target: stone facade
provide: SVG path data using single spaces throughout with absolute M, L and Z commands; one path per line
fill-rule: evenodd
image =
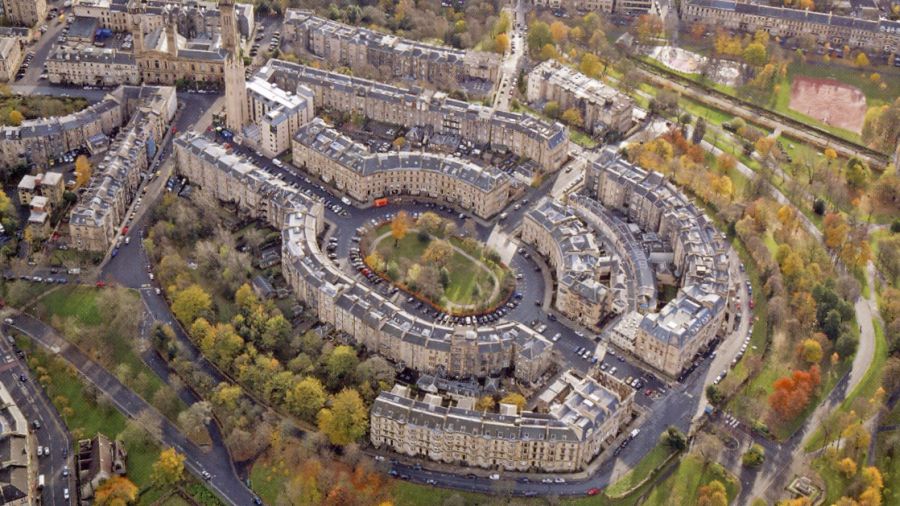
M 177 105 L 175 90 L 170 87 L 143 87 L 126 89 L 132 100 L 139 102 L 127 125 L 121 130 L 100 163 L 94 168 L 93 175 L 85 193 L 81 195 L 70 216 L 69 225 L 72 246 L 81 250 L 104 252 L 110 248 L 120 225 L 125 219 L 128 207 L 134 198 L 160 142 L 165 135 L 174 116 Z
M 632 351 L 644 361 L 667 375 L 675 377 L 690 363 L 696 353 L 708 345 L 723 329 L 723 323 L 731 312 L 728 301 L 733 297 L 726 243 L 723 235 L 703 212 L 661 174 L 643 170 L 625 161 L 610 149 L 606 149 L 588 170 L 589 190 L 604 207 L 617 213 L 644 232 L 652 233 L 671 247 L 674 272 L 680 283 L 680 293 L 658 312 L 652 311 L 645 314 L 639 326 Z
M 316 110 L 326 108 L 351 114 L 356 113 L 376 120 L 408 127 L 420 127 L 431 133 L 458 137 L 499 151 L 506 150 L 521 157 L 533 159 L 546 171 L 558 170 L 568 158 L 568 137 L 566 128 L 560 123 L 549 123 L 529 115 L 499 111 L 482 105 L 472 104 L 450 98 L 444 93 L 416 88 L 402 88 L 278 60 L 270 60 L 258 75 L 283 89 L 290 90 L 302 85 L 314 91 Z
M 0 165 L 7 167 L 16 167 L 23 164 L 28 165 L 46 166 L 51 165 L 63 154 L 86 145 L 90 138 L 97 135 L 109 135 L 127 120 L 126 108 L 121 88 L 108 94 L 99 102 L 90 105 L 84 110 L 61 117 L 31 120 L 26 120 L 19 126 L 0 126 Z
M 0 38 L 0 81 L 7 82 L 13 80 L 23 62 L 25 55 L 23 48 L 23 39 L 19 37 L 8 37 L 4 36 Z
M 46 64 L 49 82 L 56 84 L 87 85 L 92 86 L 137 85 L 141 84 L 141 75 L 132 54 L 120 52 L 114 49 L 104 49 L 90 46 L 80 48 L 70 47 L 55 47 L 47 57 Z
M 292 162 L 294 166 L 313 174 L 359 201 L 370 202 L 381 197 L 401 194 L 427 197 L 450 203 L 485 218 L 498 214 L 509 203 L 511 182 L 508 175 L 494 168 L 483 167 L 454 157 L 416 151 L 405 151 L 383 154 L 369 153 L 366 147 L 351 140 L 318 118 L 301 128 L 294 137 Z
M 10 23 L 21 26 L 32 27 L 45 21 L 47 15 L 48 9 L 46 0 L 2 0 L 3 15 Z
M 617 90 L 561 64 L 554 60 L 548 60 L 535 68 L 528 76 L 526 98 L 531 103 L 554 101 L 558 102 L 561 112 L 571 108 L 578 110 L 584 121 L 584 129 L 592 134 L 599 135 L 610 133 L 624 134 L 633 124 L 632 118 L 634 105 L 631 99 Z
M 310 11 L 287 9 L 283 26 L 285 43 L 339 66 L 347 66 L 359 72 L 365 65 L 383 70 L 389 77 L 424 82 L 439 86 L 447 90 L 458 89 L 460 81 L 476 79 L 493 83 L 497 81 L 501 58 L 497 54 L 468 50 L 461 50 L 446 46 L 423 43 L 359 27 L 344 24 L 316 16 Z
M 900 51 L 900 22 L 886 19 L 866 19 L 829 13 L 824 13 L 729 0 L 688 0 L 682 5 L 681 18 L 686 23 L 700 22 L 730 30 L 738 30 L 751 33 L 760 30 L 768 31 L 771 35 L 784 38 L 807 34 L 814 35 L 820 43 L 828 42 L 833 47 L 849 46 L 853 48 L 861 48 L 871 51 L 891 53 Z
M 585 226 L 570 208 L 559 202 L 545 197 L 526 214 L 521 225 L 521 239 L 532 246 L 545 258 L 553 269 L 557 281 L 556 308 L 566 316 L 590 328 L 597 328 L 601 320 L 609 311 L 610 291 L 608 287 L 612 267 L 617 260 L 601 251 L 599 242 L 594 233 Z
M 545 412 L 517 412 L 517 406 L 502 404 L 498 413 L 474 410 L 475 398 L 445 399 L 436 395 L 427 394 L 421 399 L 413 396 L 405 386 L 396 385 L 390 392 L 382 392 L 374 402 L 370 418 L 370 441 L 377 447 L 387 447 L 396 452 L 446 463 L 516 471 L 574 472 L 582 469 L 607 446 L 630 420 L 633 409 L 634 391 L 612 376 L 599 372 L 597 376 L 583 376 L 568 370 L 541 397 L 547 399 Z

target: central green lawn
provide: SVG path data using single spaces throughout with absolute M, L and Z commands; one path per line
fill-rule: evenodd
M 449 281 L 441 301 L 431 301 L 440 307 L 448 304 L 481 306 L 494 290 L 494 277 L 490 276 L 485 269 L 490 269 L 499 282 L 508 274 L 508 269 L 498 266 L 492 269 L 487 263 L 475 262 L 458 251 L 454 251 L 445 267 L 448 273 Z M 377 251 L 388 263 L 395 262 L 402 268 L 407 260 L 409 266 L 417 263 L 422 264 L 421 257 L 431 240 L 423 241 L 417 231 L 411 231 L 398 241 L 389 235 L 377 244 Z M 371 235 L 373 239 L 390 233 L 390 224 L 384 224 Z M 452 237 L 448 242 L 462 250 L 462 241 Z M 478 252 L 469 255 L 478 258 Z M 406 273 L 401 271 L 400 276 L 405 277 Z

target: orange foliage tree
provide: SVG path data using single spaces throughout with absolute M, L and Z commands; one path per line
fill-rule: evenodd
M 774 390 L 769 398 L 770 406 L 781 419 L 787 421 L 795 418 L 808 406 L 812 393 L 821 381 L 820 371 L 818 365 L 813 365 L 808 371 L 796 370 L 790 375 L 778 379 L 773 383 Z

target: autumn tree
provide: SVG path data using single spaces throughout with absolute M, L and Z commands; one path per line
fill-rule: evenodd
M 98 506 L 124 506 L 135 502 L 138 492 L 138 487 L 125 476 L 114 475 L 101 482 L 94 493 L 94 504 Z
M 537 58 L 541 61 L 545 61 L 559 58 L 559 54 L 557 48 L 552 44 L 545 44 L 541 49 Z
M 212 407 L 209 401 L 201 401 L 193 404 L 187 409 L 179 413 L 177 417 L 178 424 L 189 438 L 195 441 L 204 441 L 208 439 L 208 435 L 206 427 L 210 422 L 212 417 Z
M 870 65 L 869 57 L 863 52 L 859 52 L 854 59 L 854 63 L 859 67 L 866 67 Z
M 330 354 L 325 357 L 324 361 L 324 365 L 327 376 L 327 383 L 330 388 L 335 388 L 347 383 L 353 383 L 355 372 L 359 362 L 356 351 L 351 346 L 341 345 L 334 348 Z
M 598 57 L 592 53 L 586 52 L 582 57 L 579 66 L 579 71 L 589 77 L 595 78 L 599 76 L 602 70 L 603 66 Z
M 431 235 L 440 237 L 444 232 L 444 226 L 445 220 L 435 213 L 428 210 L 420 215 L 416 222 L 416 227 L 421 230 Z
M 453 255 L 453 250 L 451 246 L 447 241 L 441 240 L 432 240 L 422 254 L 421 259 L 422 262 L 434 264 L 439 267 L 444 267 Z
M 357 390 L 346 388 L 334 396 L 328 408 L 323 408 L 318 415 L 318 429 L 326 435 L 333 445 L 345 446 L 356 441 L 365 434 L 368 424 L 368 412 Z
M 495 36 L 494 41 L 494 51 L 501 54 L 505 53 L 509 48 L 510 43 L 509 39 L 509 35 L 506 33 L 500 33 Z
M 661 18 L 654 14 L 644 14 L 639 17 L 634 29 L 638 40 L 642 43 L 646 43 L 651 39 L 659 36 L 663 31 L 663 22 Z
M 805 339 L 798 346 L 798 350 L 799 354 L 804 361 L 809 364 L 816 364 L 820 362 L 823 356 L 823 351 L 820 343 L 814 339 Z
M 560 108 L 558 101 L 549 101 L 544 104 L 543 112 L 548 116 L 552 118 L 556 118 L 559 116 Z
M 757 42 L 754 42 L 749 44 L 743 49 L 742 54 L 743 59 L 749 64 L 756 67 L 762 67 L 768 60 L 768 53 L 765 45 Z
M 198 284 L 193 284 L 184 289 L 177 291 L 173 299 L 172 306 L 172 310 L 179 320 L 185 324 L 190 324 L 195 321 L 198 317 L 204 315 L 211 309 L 212 303 L 210 295 Z
M 808 406 L 813 392 L 821 380 L 818 365 L 813 365 L 808 371 L 796 370 L 790 375 L 777 379 L 773 384 L 773 391 L 769 398 L 769 404 L 778 416 L 785 421 L 793 420 Z
M 391 223 L 391 234 L 395 241 L 395 247 L 406 235 L 410 227 L 410 219 L 406 211 L 401 210 L 396 214 Z
M 494 397 L 489 395 L 486 395 L 479 398 L 476 402 L 475 406 L 476 410 L 481 411 L 491 411 L 495 408 L 496 404 Z
M 172 489 L 184 479 L 184 466 L 185 456 L 179 453 L 173 448 L 166 448 L 160 452 L 158 460 L 153 464 L 151 476 L 155 484 L 164 489 Z
M 560 21 L 555 21 L 550 24 L 550 31 L 551 37 L 556 44 L 563 44 L 568 37 L 569 29 L 567 25 Z
M 516 406 L 518 411 L 521 412 L 525 408 L 526 402 L 525 397 L 518 393 L 513 392 L 508 394 L 500 400 L 500 403 L 507 404 L 512 404 Z
M 8 118 L 9 122 L 12 126 L 20 126 L 24 119 L 24 115 L 19 111 L 14 109 L 9 112 Z
M 724 485 L 718 480 L 714 480 L 706 485 L 701 486 L 698 490 L 697 506 L 727 506 L 728 504 L 727 491 Z
M 75 165 L 76 186 L 80 188 L 85 186 L 90 180 L 92 172 L 92 168 L 88 158 L 84 155 L 80 155 L 76 158 Z
M 304 378 L 295 381 L 287 396 L 287 406 L 291 413 L 306 420 L 312 420 L 315 416 L 323 407 L 327 398 L 325 390 L 321 382 L 317 379 L 313 377 L 308 376 Z
M 541 21 L 535 21 L 529 24 L 526 40 L 530 52 L 534 55 L 538 54 L 546 45 L 552 44 L 553 40 L 549 25 Z
M 834 465 L 835 469 L 842 474 L 848 479 L 856 475 L 857 471 L 857 465 L 856 461 L 848 457 L 838 460 Z
M 573 107 L 564 111 L 561 118 L 564 122 L 573 126 L 580 128 L 584 126 L 583 118 L 579 110 Z

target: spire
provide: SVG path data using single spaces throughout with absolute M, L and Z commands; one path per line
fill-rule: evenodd
M 249 116 L 247 109 L 246 86 L 243 61 L 240 51 L 239 38 L 236 27 L 233 0 L 220 0 L 219 5 L 221 24 L 221 44 L 226 53 L 224 66 L 226 126 L 235 134 L 239 135 Z

